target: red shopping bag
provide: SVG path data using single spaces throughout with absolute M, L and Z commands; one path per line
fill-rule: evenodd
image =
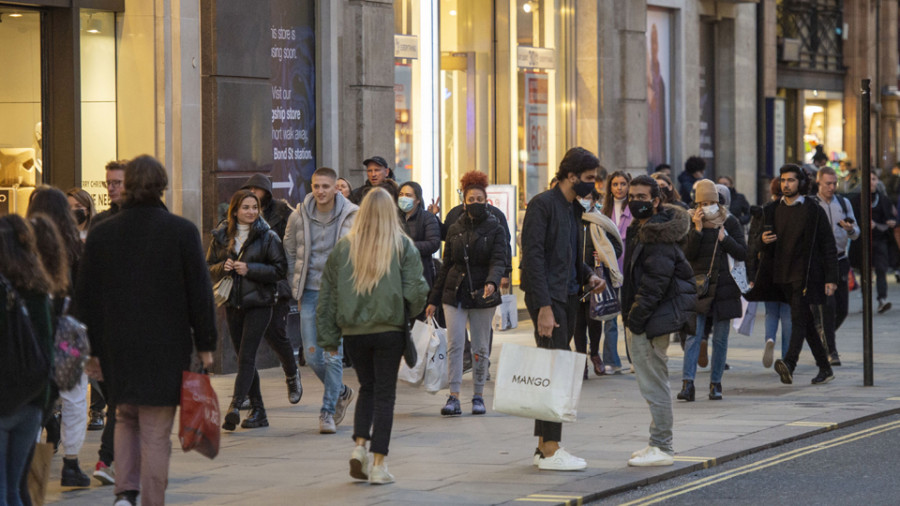
M 857 288 L 857 284 L 854 272 L 851 268 L 848 274 L 848 289 L 849 291 L 853 291 Z
M 217 396 L 211 385 L 209 375 L 184 371 L 182 384 L 179 438 L 184 452 L 194 450 L 211 459 L 215 458 L 219 452 L 220 434 L 220 414 Z

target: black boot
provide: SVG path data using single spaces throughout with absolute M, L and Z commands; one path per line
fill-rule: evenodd
M 295 404 L 299 403 L 302 397 L 303 391 L 302 385 L 300 379 L 299 369 L 294 376 L 286 378 L 289 400 L 290 404 Z
M 66 487 L 89 487 L 91 483 L 91 479 L 80 469 L 78 458 L 73 459 L 63 458 L 63 466 L 61 476 L 61 486 Z
M 226 430 L 233 431 L 240 422 L 240 407 L 246 398 L 233 398 L 232 402 L 225 417 L 225 419 L 222 428 Z
M 269 425 L 267 418 L 266 412 L 261 399 L 259 400 L 251 400 L 251 408 L 248 417 L 241 422 L 241 427 L 249 429 L 251 428 L 268 427 Z
M 721 383 L 711 383 L 709 389 L 709 400 L 722 400 L 723 398 L 722 391 L 722 387 Z
M 693 380 L 683 380 L 683 386 L 682 391 L 677 394 L 677 399 L 686 401 L 691 402 L 695 400 L 695 389 Z
M 47 420 L 45 425 L 47 436 L 46 442 L 53 444 L 54 454 L 58 451 L 61 438 L 61 414 L 59 411 L 55 411 Z

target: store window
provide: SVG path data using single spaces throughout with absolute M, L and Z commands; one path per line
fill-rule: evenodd
M 671 74 L 671 10 L 647 7 L 647 71 L 648 81 L 647 85 L 648 103 L 648 167 L 652 169 L 663 163 L 670 163 L 671 126 L 671 91 L 672 87 Z M 706 55 L 707 59 L 712 56 Z
M 0 7 L 0 106 L 0 215 L 11 213 L 25 214 L 29 197 L 35 185 L 42 183 L 42 129 L 40 12 L 10 7 Z
M 106 162 L 117 159 L 116 72 L 116 38 L 115 15 L 111 12 L 83 9 L 80 13 L 81 100 L 82 186 L 91 195 L 98 210 L 109 208 L 108 195 L 104 187 Z

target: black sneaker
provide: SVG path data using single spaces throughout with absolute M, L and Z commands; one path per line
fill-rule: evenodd
M 479 395 L 473 397 L 472 402 L 472 415 L 482 415 L 486 413 L 486 408 L 484 402 L 483 397 Z
M 834 375 L 832 370 L 829 366 L 828 368 L 820 368 L 819 372 L 816 377 L 812 379 L 811 383 L 814 385 L 827 383 L 834 379 Z
M 882 314 L 892 308 L 892 304 L 889 302 L 881 300 L 878 300 L 878 304 L 877 313 Z
M 104 415 L 102 411 L 91 410 L 87 431 L 96 431 L 104 429 Z
M 457 416 L 461 415 L 461 408 L 459 400 L 456 396 L 450 395 L 445 405 L 441 410 L 441 415 L 446 416 Z
M 61 486 L 66 487 L 89 487 L 91 483 L 91 478 L 84 473 L 80 468 L 78 458 L 72 459 L 63 458 L 63 466 L 61 476 Z
M 782 383 L 787 384 L 792 384 L 792 372 L 787 364 L 781 359 L 777 359 L 774 364 L 774 369 L 779 375 Z
M 842 365 L 838 353 L 834 352 L 829 358 L 829 362 L 831 366 L 840 366 Z

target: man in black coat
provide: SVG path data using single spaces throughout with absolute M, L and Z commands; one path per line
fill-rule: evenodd
M 302 397 L 302 387 L 298 368 L 294 356 L 293 347 L 286 335 L 287 317 L 290 311 L 290 304 L 292 299 L 290 284 L 286 277 L 277 283 L 277 296 L 270 322 L 266 330 L 265 340 L 276 354 L 281 362 L 287 385 L 289 402 L 296 405 Z M 275 232 L 283 242 L 288 220 L 293 210 L 285 200 L 273 198 L 272 182 L 267 176 L 257 173 L 250 177 L 241 189 L 248 189 L 259 198 L 263 217 L 271 229 Z
M 670 333 L 686 330 L 690 333 L 695 315 L 696 293 L 691 266 L 685 258 L 680 245 L 690 229 L 690 217 L 684 209 L 673 205 L 661 205 L 659 186 L 653 178 L 642 174 L 630 181 L 628 205 L 634 220 L 627 230 L 624 263 L 624 283 L 622 289 L 622 317 L 628 332 L 626 336 L 639 389 L 650 407 L 652 422 L 650 426 L 650 439 L 647 447 L 634 453 L 628 462 L 629 466 L 667 466 L 673 464 L 673 416 L 666 355 Z
M 878 176 L 872 171 L 871 176 L 871 231 L 872 253 L 871 261 L 876 274 L 877 310 L 880 314 L 890 310 L 892 305 L 887 299 L 887 271 L 889 267 L 890 249 L 891 243 L 894 239 L 893 230 L 897 223 L 893 208 L 887 196 L 877 190 Z M 860 211 L 861 195 L 857 193 L 849 197 L 856 216 L 861 216 Z
M 759 238 L 755 250 L 760 252 L 760 259 L 753 288 L 745 297 L 748 301 L 775 301 L 791 304 L 792 333 L 787 355 L 773 364 L 783 384 L 791 384 L 804 339 L 808 343 L 820 370 L 811 384 L 824 384 L 834 378 L 825 343 L 822 313 L 827 296 L 833 295 L 837 287 L 838 275 L 837 251 L 831 225 L 823 209 L 811 198 L 804 198 L 808 190 L 809 180 L 802 168 L 794 164 L 786 164 L 780 170 L 780 180 L 783 197 L 763 207 L 764 231 Z
M 85 368 L 90 376 L 104 380 L 111 403 L 117 406 L 116 453 L 117 474 L 115 491 L 117 498 L 135 504 L 138 491 L 143 495 L 142 504 L 163 504 L 171 451 L 170 437 L 176 410 L 181 398 L 182 372 L 190 368 L 192 348 L 196 347 L 204 367 L 211 367 L 217 340 L 212 289 L 198 230 L 190 221 L 167 212 L 160 199 L 168 183 L 165 168 L 151 156 L 141 156 L 129 162 L 124 173 L 125 199 L 120 212 L 94 228 L 86 241 L 75 293 L 75 315 L 87 326 L 93 355 Z
M 355 189 L 351 194 L 349 199 L 354 205 L 359 205 L 366 194 L 369 188 L 380 186 L 386 179 L 395 180 L 395 176 L 387 161 L 382 156 L 374 156 L 363 161 L 364 168 L 366 166 L 367 179 L 363 186 Z
M 524 219 L 522 233 L 521 287 L 525 294 L 525 303 L 535 327 L 535 339 L 538 347 L 569 350 L 569 342 L 574 332 L 575 314 L 578 309 L 580 285 L 587 284 L 591 290 L 599 292 L 605 288 L 605 284 L 584 261 L 581 248 L 583 228 L 580 224 L 584 209 L 575 198 L 589 195 L 593 191 L 599 160 L 587 150 L 577 147 L 569 150 L 561 162 L 557 173 L 558 183 L 554 188 L 538 194 L 529 202 Z M 561 423 L 536 420 L 534 435 L 540 438 L 535 456 L 538 468 L 548 470 L 577 470 L 586 468 L 586 461 L 570 454 L 560 447 L 561 435 Z

